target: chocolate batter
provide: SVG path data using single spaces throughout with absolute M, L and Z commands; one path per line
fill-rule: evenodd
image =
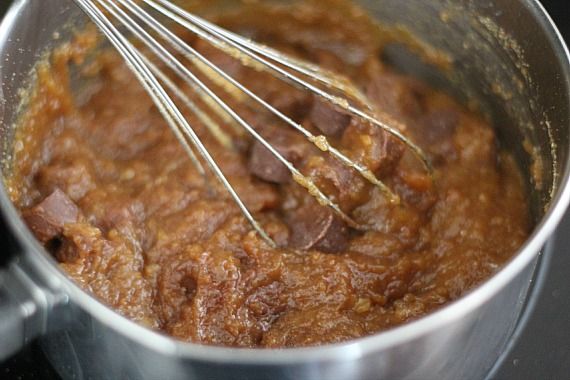
M 189 110 L 185 114 L 241 197 L 279 247 L 271 248 L 256 234 L 225 191 L 211 175 L 204 181 L 140 85 L 113 51 L 102 49 L 83 71 L 87 86 L 78 97 L 69 87 L 68 66 L 87 57 L 96 35 L 87 31 L 53 53 L 49 64 L 39 65 L 35 91 L 21 121 L 14 150 L 13 173 L 6 180 L 12 198 L 33 232 L 77 284 L 102 302 L 132 320 L 183 340 L 206 344 L 245 347 L 294 347 L 338 342 L 369 335 L 418 318 L 459 297 L 496 272 L 526 239 L 531 226 L 522 178 L 512 156 L 499 148 L 493 128 L 483 119 L 445 95 L 412 78 L 399 74 L 380 60 L 384 41 L 366 16 L 356 10 L 346 13 L 322 8 L 297 11 L 275 8 L 256 11 L 256 16 L 219 16 L 217 23 L 350 77 L 381 113 L 386 113 L 407 126 L 405 132 L 427 152 L 435 167 L 433 182 L 404 145 L 381 131 L 273 78 L 246 68 L 199 39 L 185 34 L 189 43 L 265 99 L 315 133 L 327 135 L 345 154 L 370 168 L 403 199 L 400 205 L 389 203 L 383 193 L 305 141 L 302 136 L 259 109 L 232 97 L 225 97 L 239 113 L 358 222 L 373 227 L 367 231 L 355 230 L 317 203 L 263 147 L 219 118 L 232 142 L 232 148 L 220 145 Z

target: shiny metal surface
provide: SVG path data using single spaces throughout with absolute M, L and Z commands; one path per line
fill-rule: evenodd
M 37 326 L 29 326 L 38 323 L 38 316 L 46 309 L 43 307 L 38 307 L 32 296 L 28 291 L 28 286 L 34 286 L 21 270 L 17 265 L 12 265 L 4 270 L 0 270 L 0 315 L 2 318 L 0 325 L 0 334 L 3 338 L 0 348 L 0 358 L 4 358 L 20 349 L 27 336 L 34 336 L 33 330 L 36 330 Z
M 532 236 L 511 262 L 494 277 L 458 301 L 420 320 L 384 333 L 342 344 L 292 350 L 251 350 L 208 347 L 178 342 L 131 323 L 88 296 L 66 278 L 26 229 L 7 197 L 4 189 L 0 189 L 0 205 L 4 217 L 21 245 L 21 253 L 15 266 L 35 283 L 30 289 L 45 296 L 45 304 L 34 303 L 47 317 L 44 323 L 24 334 L 47 334 L 44 343 L 53 363 L 65 378 L 120 378 L 143 379 L 167 378 L 318 379 L 344 378 L 481 379 L 497 358 L 514 326 L 525 298 L 538 252 L 561 218 L 569 201 L 568 170 L 570 115 L 569 93 L 570 83 L 568 54 L 555 29 L 537 2 L 520 0 L 468 1 L 383 0 L 362 2 L 382 21 L 406 25 L 433 46 L 452 52 L 455 59 L 453 75 L 434 78 L 444 87 L 463 82 L 461 96 L 475 98 L 494 121 L 506 145 L 513 147 L 527 172 L 532 167 L 542 175 L 542 187 L 528 175 L 537 224 Z M 83 22 L 84 18 L 67 0 L 19 0 L 0 28 L 0 115 L 4 158 L 10 147 L 13 122 L 17 116 L 20 88 L 31 78 L 30 71 L 42 51 L 54 45 L 53 32 L 58 31 L 61 40 L 67 35 L 63 26 L 66 21 Z M 410 70 L 434 79 L 433 75 L 421 65 L 409 64 Z M 535 145 L 534 157 L 519 146 L 524 138 Z M 396 49 L 391 59 L 402 59 Z M 64 328 L 66 333 L 49 333 Z M 4 171 L 10 168 L 4 160 Z

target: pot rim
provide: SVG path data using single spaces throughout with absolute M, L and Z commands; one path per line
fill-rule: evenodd
M 570 201 L 570 153 L 565 163 L 565 169 L 559 186 L 548 210 L 525 243 L 505 266 L 492 277 L 459 299 L 419 319 L 380 333 L 346 342 L 312 347 L 277 349 L 262 349 L 217 347 L 179 341 L 128 320 L 94 298 L 69 279 L 53 258 L 48 255 L 26 226 L 8 196 L 3 182 L 0 188 L 0 212 L 21 246 L 22 254 L 28 256 L 35 269 L 47 277 L 55 290 L 64 292 L 73 303 L 77 304 L 100 322 L 151 350 L 166 355 L 171 355 L 213 363 L 233 363 L 259 365 L 277 365 L 318 361 L 349 361 L 416 339 L 467 315 L 487 301 L 503 288 L 535 258 L 564 215 Z M 563 70 L 563 80 L 566 86 L 566 92 L 570 94 L 570 54 L 561 35 L 552 20 L 538 0 L 521 0 L 528 7 L 555 50 L 557 58 Z M 15 21 L 26 0 L 19 0 L 12 4 L 0 25 L 0 36 L 5 36 Z M 570 129 L 570 119 L 565 127 Z

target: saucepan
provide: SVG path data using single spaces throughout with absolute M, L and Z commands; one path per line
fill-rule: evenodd
M 515 326 L 526 298 L 540 252 L 564 213 L 569 200 L 570 63 L 567 50 L 554 25 L 537 0 L 359 0 L 360 4 L 385 25 L 407 30 L 422 39 L 422 44 L 451 57 L 449 67 L 442 71 L 426 56 L 397 43 L 386 49 L 385 59 L 472 104 L 476 104 L 496 127 L 502 144 L 514 152 L 524 172 L 536 227 L 526 242 L 509 263 L 490 279 L 457 301 L 421 319 L 379 334 L 345 343 L 297 349 L 261 350 L 212 347 L 180 342 L 137 325 L 120 316 L 84 292 L 69 279 L 32 236 L 7 196 L 5 188 L 0 186 L 0 209 L 4 239 L 0 277 L 0 359 L 16 351 L 29 341 L 40 336 L 50 360 L 64 378 L 129 379 L 202 379 L 207 378 L 270 379 L 382 379 L 474 379 L 483 377 L 498 358 Z M 0 138 L 1 170 L 5 174 L 13 164 L 10 159 L 15 122 L 22 111 L 24 89 L 33 84 L 33 66 L 52 48 L 70 37 L 70 25 L 82 26 L 88 22 L 71 0 L 15 0 L 0 27 Z

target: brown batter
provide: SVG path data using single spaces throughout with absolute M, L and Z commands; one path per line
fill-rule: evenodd
M 349 156 L 369 167 L 403 199 L 401 206 L 390 204 L 379 190 L 305 142 L 301 136 L 264 113 L 229 99 L 232 105 L 304 173 L 312 178 L 357 221 L 375 227 L 366 233 L 352 230 L 325 208 L 320 207 L 262 147 L 228 127 L 235 148 L 222 148 L 190 113 L 186 114 L 239 194 L 280 248 L 271 249 L 252 229 L 227 194 L 212 176 L 208 187 L 133 76 L 114 53 L 105 50 L 87 70 L 86 77 L 103 78 L 88 87 L 80 100 L 73 97 L 68 86 L 66 66 L 70 58 L 80 59 L 92 41 L 89 32 L 53 55 L 51 66 L 40 66 L 35 94 L 24 116 L 15 145 L 13 174 L 7 180 L 11 195 L 34 233 L 56 257 L 65 271 L 84 289 L 126 317 L 180 339 L 207 344 L 249 347 L 294 347 L 336 342 L 368 335 L 417 318 L 457 298 L 496 272 L 512 255 L 528 235 L 530 223 L 521 177 L 512 157 L 497 146 L 493 129 L 482 119 L 444 95 L 411 78 L 400 75 L 380 61 L 381 40 L 361 15 L 313 9 L 310 13 L 273 9 L 264 17 L 227 17 L 217 21 L 232 29 L 352 77 L 377 107 L 408 126 L 407 133 L 428 153 L 436 169 L 433 183 L 407 149 L 388 135 L 313 99 L 309 94 L 245 68 L 203 42 L 188 36 L 190 43 L 276 107 L 316 133 L 324 133 Z M 278 18 L 280 23 L 263 24 L 258 20 Z

